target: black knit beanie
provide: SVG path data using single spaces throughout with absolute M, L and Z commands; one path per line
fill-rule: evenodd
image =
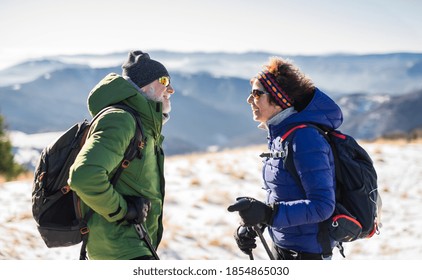
M 128 56 L 127 61 L 123 63 L 122 68 L 122 75 L 130 78 L 135 84 L 141 88 L 159 78 L 163 76 L 169 76 L 167 69 L 159 62 L 151 59 L 148 53 L 144 53 L 139 50 L 129 52 Z

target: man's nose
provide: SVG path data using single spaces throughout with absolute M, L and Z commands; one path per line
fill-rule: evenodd
M 166 91 L 168 92 L 166 93 L 174 94 L 175 92 L 174 88 L 170 85 L 168 86 Z

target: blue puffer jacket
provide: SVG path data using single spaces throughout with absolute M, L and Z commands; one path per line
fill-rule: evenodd
M 313 128 L 297 129 L 292 139 L 293 149 L 293 160 L 303 186 L 298 186 L 293 178 L 284 167 L 282 158 L 271 158 L 264 160 L 263 175 L 265 184 L 264 188 L 267 192 L 267 203 L 278 203 L 278 210 L 272 224 L 269 228 L 270 235 L 275 244 L 280 247 L 302 252 L 315 253 L 321 253 L 322 249 L 317 240 L 318 228 L 318 223 L 330 217 L 334 211 L 335 199 L 334 161 L 331 149 L 327 141 Z M 341 110 L 335 102 L 317 88 L 313 98 L 306 108 L 300 112 L 291 115 L 276 125 L 269 125 L 269 148 L 273 153 L 281 150 L 281 137 L 296 123 L 310 122 L 323 125 L 330 128 L 335 129 L 341 125 L 343 118 Z

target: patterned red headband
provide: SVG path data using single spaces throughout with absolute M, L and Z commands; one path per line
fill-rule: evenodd
M 285 92 L 276 81 L 276 80 L 275 76 L 271 73 L 267 71 L 263 71 L 258 74 L 257 78 L 263 86 L 267 92 L 268 92 L 274 97 L 278 104 L 279 105 L 284 109 L 288 108 L 293 106 L 291 98 Z

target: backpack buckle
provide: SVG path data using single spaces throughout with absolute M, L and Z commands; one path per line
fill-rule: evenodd
M 46 172 L 42 172 L 38 177 L 38 182 L 41 182 L 46 174 Z
M 128 167 L 130 163 L 130 161 L 126 159 L 124 160 L 123 161 L 121 165 L 123 169 L 124 167 L 124 169 Z
M 262 153 L 259 155 L 262 159 L 263 157 L 275 159 L 281 158 L 285 158 L 286 154 L 284 151 L 272 151 L 274 152 Z
M 65 186 L 60 189 L 63 194 L 66 194 L 70 192 L 70 187 L 71 186 L 67 185 Z
M 145 142 L 144 141 L 140 141 L 139 143 L 138 141 L 138 148 L 140 149 L 144 149 L 145 145 Z
M 90 233 L 89 232 L 89 228 L 87 227 L 83 227 L 80 229 L 80 233 L 83 235 Z

